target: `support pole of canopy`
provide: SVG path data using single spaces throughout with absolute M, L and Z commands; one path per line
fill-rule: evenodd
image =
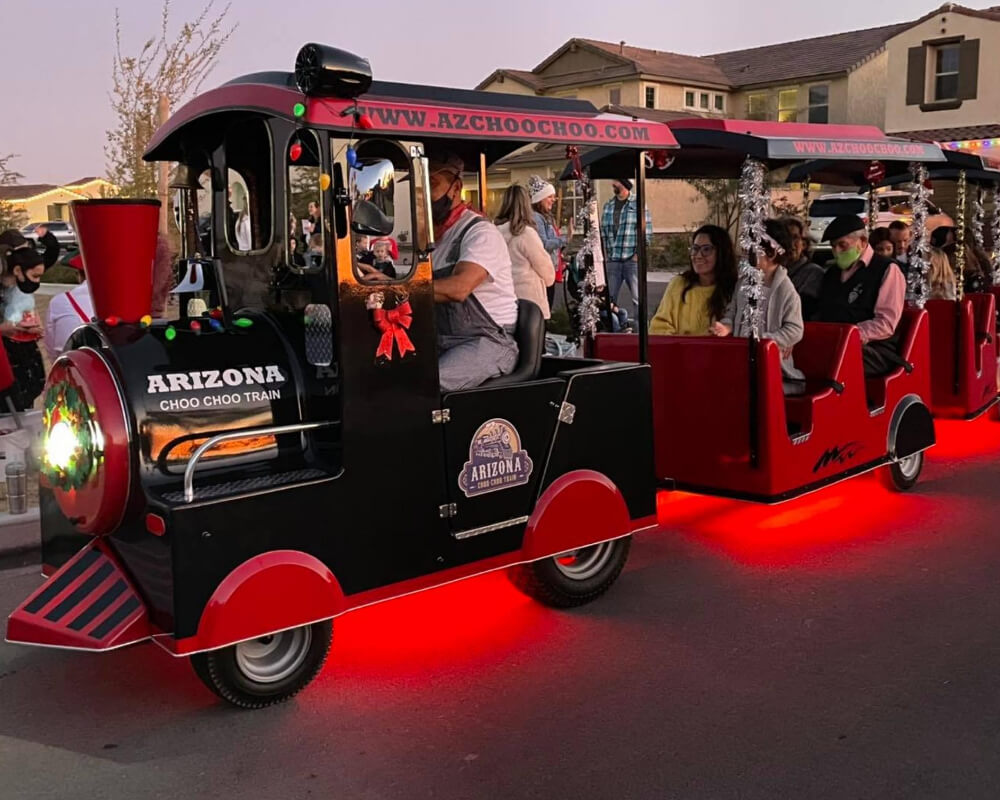
M 638 299 L 638 313 L 639 361 L 645 364 L 648 360 L 648 313 L 647 308 L 648 302 L 647 279 L 648 275 L 647 260 L 645 187 L 645 176 L 646 172 L 645 155 L 642 151 L 638 151 L 636 161 L 636 182 L 635 186 L 637 222 Z M 610 321 L 611 310 L 609 305 L 608 312 Z

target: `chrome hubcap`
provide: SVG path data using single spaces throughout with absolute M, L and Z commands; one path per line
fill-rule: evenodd
M 237 667 L 250 679 L 258 683 L 274 683 L 285 679 L 296 671 L 305 660 L 311 643 L 312 632 L 310 627 L 301 627 L 238 644 L 235 651 Z
M 576 580 L 586 580 L 593 577 L 601 571 L 611 559 L 614 549 L 614 542 L 606 542 L 601 544 L 572 551 L 554 557 L 554 562 L 558 570 L 567 577 Z
M 918 473 L 922 460 L 922 453 L 917 453 L 899 460 L 897 464 L 900 473 L 907 479 L 912 479 Z

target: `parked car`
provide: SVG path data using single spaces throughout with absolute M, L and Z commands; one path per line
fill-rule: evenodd
M 32 222 L 21 229 L 21 233 L 28 239 L 37 244 L 38 238 L 36 231 L 39 227 L 45 226 L 56 238 L 62 247 L 77 247 L 77 239 L 75 231 L 71 224 L 65 221 L 49 221 L 47 222 Z
M 824 194 L 812 202 L 809 212 L 809 224 L 810 234 L 816 243 L 820 242 L 827 226 L 836 216 L 855 214 L 867 222 L 868 215 L 868 196 L 854 193 Z M 876 226 L 887 226 L 896 219 L 911 224 L 913 215 L 911 196 L 908 191 L 897 191 L 878 192 Z M 929 215 L 940 213 L 938 209 L 931 205 L 928 210 Z

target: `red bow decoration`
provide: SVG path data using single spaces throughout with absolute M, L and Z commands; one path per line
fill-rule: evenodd
M 566 150 L 566 159 L 572 162 L 574 180 L 581 180 L 583 176 L 583 170 L 581 161 L 579 155 L 579 150 L 577 146 L 571 145 L 567 145 Z
M 411 352 L 416 352 L 415 348 L 406 332 L 412 322 L 412 310 L 409 302 L 405 301 L 392 310 L 386 310 L 379 308 L 373 310 L 374 321 L 377 327 L 383 334 L 375 358 L 384 357 L 392 361 L 393 347 L 394 340 L 401 358 Z
M 655 168 L 659 170 L 665 170 L 673 163 L 673 159 L 666 150 L 659 149 L 645 152 L 645 160 L 647 169 Z

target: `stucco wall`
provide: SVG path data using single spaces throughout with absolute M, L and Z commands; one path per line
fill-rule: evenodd
M 887 50 L 883 50 L 848 75 L 847 82 L 847 121 L 853 124 L 874 125 L 884 129 L 886 113 L 886 92 L 889 58 Z

